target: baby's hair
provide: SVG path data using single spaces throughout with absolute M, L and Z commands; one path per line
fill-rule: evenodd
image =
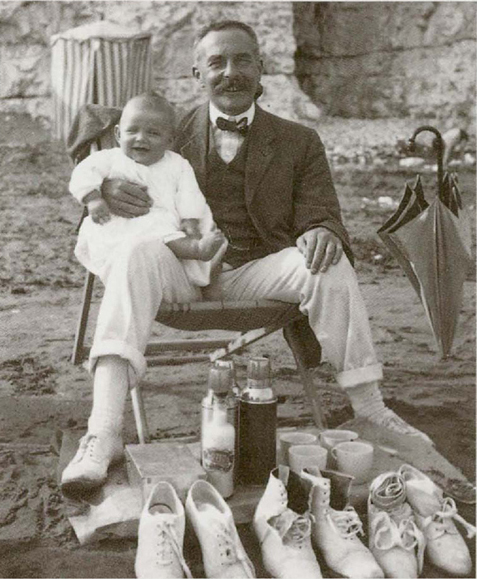
M 175 112 L 174 108 L 165 97 L 153 91 L 148 91 L 131 98 L 126 104 L 123 110 L 130 105 L 141 105 L 152 111 L 165 114 L 170 122 L 172 128 L 175 128 Z

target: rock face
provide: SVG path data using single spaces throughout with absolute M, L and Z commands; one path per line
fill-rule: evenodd
M 476 3 L 426 2 L 384 2 L 370 3 L 294 3 L 294 32 L 297 40 L 296 75 L 302 88 L 323 111 L 326 115 L 363 118 L 418 117 L 436 118 L 451 125 L 457 122 L 475 122 L 476 44 Z
M 153 88 L 161 92 L 180 108 L 188 109 L 206 99 L 191 74 L 193 38 L 200 27 L 214 20 L 239 19 L 253 26 L 259 38 L 264 61 L 263 94 L 260 101 L 261 106 L 286 118 L 314 121 L 319 117 L 319 110 L 300 88 L 294 75 L 296 43 L 293 34 L 293 15 L 292 4 L 287 2 L 159 2 L 110 1 L 106 2 L 63 2 L 59 1 L 37 2 L 0 2 L 0 111 L 27 112 L 50 120 L 53 115 L 50 94 L 50 64 L 51 58 L 50 39 L 52 35 L 103 18 L 114 23 L 128 26 L 132 32 L 143 31 L 152 33 L 153 67 Z
M 193 36 L 202 25 L 217 19 L 239 19 L 253 26 L 258 35 L 264 60 L 263 95 L 259 101 L 263 107 L 286 118 L 315 123 L 323 111 L 325 115 L 364 118 L 412 117 L 443 118 L 451 125 L 456 121 L 472 122 L 475 96 L 475 19 L 476 7 L 474 3 L 398 2 L 359 3 L 349 2 L 269 2 L 91 1 L 59 1 L 29 2 L 0 0 L 0 111 L 26 112 L 46 120 L 52 118 L 50 71 L 51 55 L 50 36 L 103 18 L 130 28 L 132 32 L 145 31 L 153 33 L 153 86 L 181 108 L 189 108 L 205 99 L 191 75 Z

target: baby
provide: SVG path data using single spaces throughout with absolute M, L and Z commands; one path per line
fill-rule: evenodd
M 147 93 L 131 99 L 125 106 L 115 132 L 119 147 L 100 151 L 91 154 L 74 168 L 70 183 L 70 192 L 82 203 L 87 206 L 89 215 L 82 223 L 79 233 L 75 253 L 81 263 L 88 269 L 103 279 L 106 274 L 109 260 L 120 247 L 137 239 L 155 237 L 163 241 L 182 262 L 190 280 L 197 285 L 204 286 L 210 283 L 211 260 L 216 261 L 225 250 L 226 244 L 225 236 L 215 227 L 210 210 L 196 180 L 192 167 L 187 160 L 170 150 L 174 135 L 175 116 L 172 106 L 162 97 L 153 93 Z M 130 219 L 111 214 L 108 205 L 102 197 L 100 188 L 104 179 L 120 178 L 145 187 L 152 201 L 150 211 L 145 215 Z

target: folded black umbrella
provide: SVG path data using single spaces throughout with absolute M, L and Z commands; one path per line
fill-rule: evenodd
M 440 134 L 434 127 L 424 126 L 416 130 L 412 138 L 411 143 L 422 130 L 430 130 L 436 134 L 436 147 L 438 155 L 438 190 L 432 201 L 426 202 L 420 176 L 418 176 L 413 186 L 406 185 L 403 197 L 396 211 L 378 231 L 379 236 L 399 263 L 410 280 L 423 305 L 442 357 L 448 356 L 451 350 L 462 302 L 463 286 L 471 261 L 471 235 L 469 219 L 464 207 L 459 189 L 456 175 L 444 174 L 442 164 L 442 139 Z

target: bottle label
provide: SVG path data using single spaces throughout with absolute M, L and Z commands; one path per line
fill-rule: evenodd
M 203 449 L 202 458 L 202 466 L 207 471 L 212 471 L 228 472 L 232 469 L 234 462 L 234 450 L 227 450 L 211 447 Z

